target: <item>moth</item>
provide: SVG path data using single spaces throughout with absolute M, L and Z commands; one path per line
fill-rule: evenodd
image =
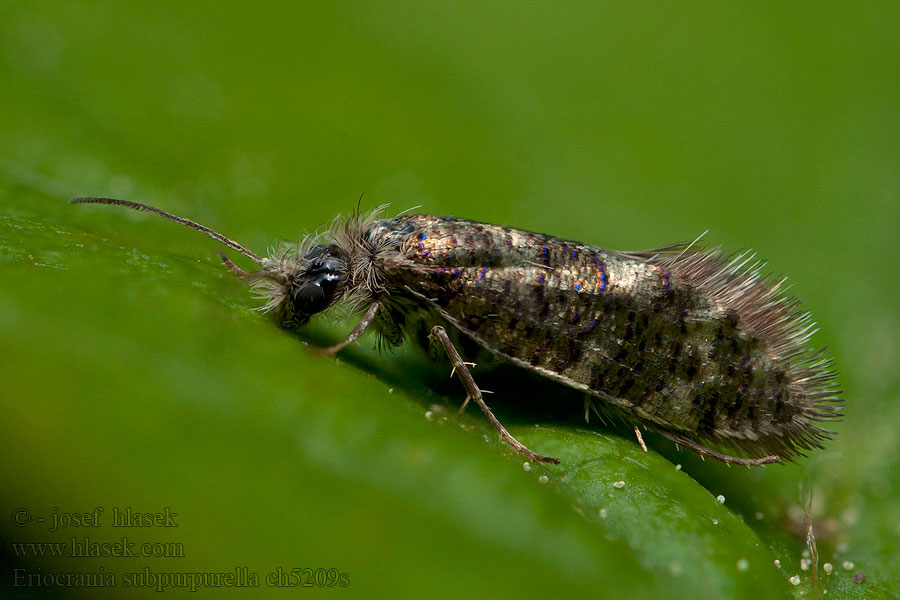
M 585 393 L 585 412 L 613 413 L 632 424 L 643 447 L 639 426 L 656 432 L 700 454 L 729 463 L 752 466 L 790 460 L 821 444 L 833 434 L 818 424 L 841 417 L 840 392 L 827 348 L 813 349 L 807 345 L 816 325 L 794 297 L 783 293 L 784 280 L 761 274 L 764 265 L 751 254 L 681 243 L 646 251 L 619 252 L 542 234 L 453 217 L 411 214 L 382 218 L 382 209 L 335 219 L 326 232 L 262 257 L 207 227 L 144 204 L 108 198 L 77 198 L 71 202 L 109 204 L 153 213 L 205 233 L 253 261 L 259 269 L 247 272 L 219 252 L 226 267 L 254 288 L 285 327 L 298 327 L 343 301 L 361 318 L 343 341 L 319 351 L 333 356 L 372 328 L 384 346 L 399 346 L 407 337 L 443 348 L 468 397 L 479 406 L 504 441 L 532 461 L 558 463 L 557 459 L 536 454 L 514 438 L 492 412 L 459 349 L 465 337 L 498 358 Z

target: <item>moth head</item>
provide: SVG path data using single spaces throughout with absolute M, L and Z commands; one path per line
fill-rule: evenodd
M 235 264 L 223 254 L 219 254 L 226 266 L 235 274 L 254 286 L 266 302 L 262 310 L 276 310 L 285 326 L 303 325 L 314 315 L 332 307 L 342 296 L 349 271 L 349 260 L 338 246 L 321 244 L 308 247 L 297 252 L 286 252 L 273 258 L 263 258 L 223 235 L 188 219 L 174 215 L 148 205 L 110 198 L 88 197 L 74 199 L 70 203 L 90 203 L 122 206 L 140 211 L 150 212 L 202 232 L 252 260 L 260 267 L 259 271 L 247 272 Z
M 337 245 L 314 245 L 300 255 L 285 254 L 275 259 L 263 259 L 264 270 L 257 274 L 250 274 L 249 278 L 268 302 L 263 308 L 267 310 L 274 309 L 278 312 L 284 326 L 288 327 L 304 325 L 314 315 L 324 311 L 333 306 L 343 295 L 349 271 L 349 261 L 346 255 Z

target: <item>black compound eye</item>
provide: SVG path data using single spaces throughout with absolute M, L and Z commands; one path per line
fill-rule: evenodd
M 336 246 L 316 246 L 308 251 L 302 260 L 303 270 L 290 281 L 292 293 L 292 314 L 304 317 L 298 321 L 302 324 L 307 321 L 310 316 L 326 310 L 339 299 L 345 278 L 345 259 Z
M 328 300 L 326 293 L 322 286 L 316 282 L 307 283 L 300 287 L 296 293 L 294 301 L 295 308 L 302 314 L 311 315 L 318 313 L 327 308 Z

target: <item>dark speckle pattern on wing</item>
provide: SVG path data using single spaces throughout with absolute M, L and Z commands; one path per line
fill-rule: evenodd
M 797 384 L 797 364 L 777 357 L 770 342 L 742 323 L 740 310 L 732 309 L 689 276 L 693 272 L 668 258 L 615 252 L 549 236 L 457 218 L 409 215 L 389 220 L 390 227 L 407 232 L 399 247 L 403 261 L 386 270 L 386 285 L 398 295 L 415 296 L 492 353 L 538 373 L 594 395 L 659 430 L 738 448 L 756 457 L 772 451 L 788 457 L 796 453 L 793 443 L 805 448 L 817 445 L 824 432 L 809 422 L 826 414 L 816 397 Z M 746 285 L 768 286 L 764 279 Z

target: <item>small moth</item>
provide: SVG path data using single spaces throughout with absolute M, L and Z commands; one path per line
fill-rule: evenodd
M 406 338 L 443 347 L 466 392 L 481 409 L 506 442 L 532 461 L 559 463 L 556 459 L 536 454 L 515 439 L 492 413 L 458 348 L 465 337 L 494 356 L 585 393 L 585 419 L 590 410 L 615 414 L 633 424 L 641 446 L 640 425 L 700 454 L 733 464 L 758 465 L 794 459 L 832 435 L 816 423 L 841 417 L 840 392 L 827 348 L 811 349 L 807 344 L 816 327 L 809 314 L 797 308 L 798 300 L 781 292 L 784 280 L 761 274 L 763 265 L 749 252 L 734 253 L 682 243 L 646 251 L 617 252 L 556 237 L 459 218 L 409 213 L 381 219 L 382 209 L 335 219 L 325 234 L 306 237 L 301 243 L 262 257 L 207 227 L 147 205 L 109 198 L 76 198 L 73 203 L 111 204 L 154 213 L 205 233 L 255 262 L 259 270 L 247 272 L 219 253 L 228 269 L 254 287 L 285 327 L 298 327 L 342 301 L 362 317 L 342 342 L 319 351 L 333 355 L 373 328 L 383 346 L 399 346 Z M 750 457 L 733 456 L 725 451 L 737 451 Z

